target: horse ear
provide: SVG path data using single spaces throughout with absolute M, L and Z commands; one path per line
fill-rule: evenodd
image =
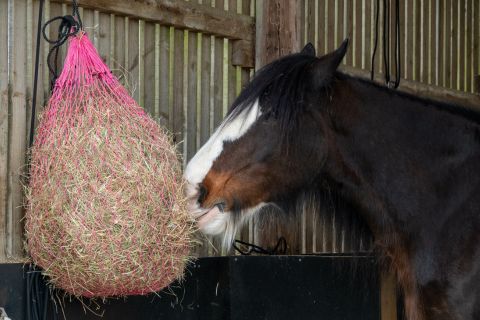
M 311 56 L 315 57 L 316 56 L 316 52 L 314 47 L 312 43 L 307 43 L 300 53 L 300 54 L 305 55 Z
M 315 82 L 317 82 L 319 86 L 323 86 L 328 80 L 332 78 L 339 65 L 343 59 L 346 53 L 348 46 L 348 39 L 345 39 L 342 43 L 339 48 L 332 52 L 324 56 L 319 58 L 315 64 Z

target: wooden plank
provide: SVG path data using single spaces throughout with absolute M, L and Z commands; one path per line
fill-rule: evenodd
M 473 29 L 472 37 L 473 41 L 472 42 L 472 58 L 473 88 L 472 92 L 480 93 L 480 81 L 476 81 L 480 78 L 480 3 L 474 1 L 474 16 L 472 20 L 472 31 Z
M 9 109 L 8 88 L 9 84 L 8 73 L 8 1 L 0 1 L 0 263 L 6 262 L 7 258 L 7 253 L 6 249 L 7 243 L 7 231 L 6 227 L 7 215 L 8 181 L 8 147 Z
M 315 20 L 315 0 L 306 0 L 307 12 L 305 29 L 306 27 L 306 43 L 311 43 L 316 47 L 318 48 L 318 43 L 317 45 L 314 41 L 315 35 L 316 30 L 315 29 L 314 18 Z
M 334 17 L 333 15 L 334 21 L 334 29 L 332 34 L 331 32 L 331 36 L 333 33 L 334 44 L 333 42 L 333 47 L 337 47 L 344 37 L 344 28 L 343 28 L 347 23 L 347 21 L 344 21 L 344 4 L 346 4 L 347 3 L 343 0 L 334 0 Z M 347 63 L 347 59 L 343 59 L 343 63 Z M 321 4 L 320 7 L 322 7 Z
M 428 20 L 429 16 L 428 7 L 428 0 L 421 0 L 420 3 L 420 67 L 419 65 L 420 71 L 420 76 L 419 81 L 426 83 L 428 82 L 428 50 L 429 46 L 428 41 L 429 36 L 428 27 L 429 27 Z
M 384 28 L 383 9 L 383 1 L 378 2 L 380 5 L 378 9 L 380 13 L 379 15 L 378 26 L 378 40 L 377 55 L 375 63 L 376 63 L 375 70 L 380 73 L 384 72 L 384 57 L 383 32 Z
M 436 55 L 435 57 L 436 51 L 436 35 L 435 20 L 437 16 L 436 7 L 434 1 L 436 0 L 428 0 L 428 13 L 429 11 L 428 18 L 428 61 L 427 65 L 428 75 L 427 83 L 430 84 L 435 83 L 435 77 L 436 71 L 435 67 Z
M 27 133 L 27 113 L 25 65 L 27 48 L 24 36 L 27 32 L 26 25 L 26 2 L 22 1 L 10 3 L 12 7 L 11 28 L 10 39 L 18 39 L 11 42 L 12 53 L 10 57 L 11 66 L 10 79 L 11 88 L 10 95 L 10 99 L 11 103 L 9 112 L 10 116 L 9 145 L 8 172 L 8 193 L 7 216 L 7 255 L 16 258 L 20 258 L 24 256 L 23 245 L 23 225 L 22 220 L 24 215 L 23 204 L 23 189 L 21 183 L 21 178 L 25 174 L 26 152 L 27 149 L 25 137 Z
M 427 98 L 447 103 L 455 104 L 476 110 L 480 112 L 480 95 L 463 92 L 442 87 L 439 87 L 409 80 L 402 80 L 398 89 L 397 90 Z M 367 79 L 370 78 L 369 72 L 359 69 L 347 66 L 341 66 L 340 70 L 350 75 Z M 378 73 L 374 75 L 376 80 L 383 78 Z M 382 81 L 378 81 L 376 82 L 383 83 Z
M 198 95 L 198 80 L 197 75 L 198 71 L 197 56 L 198 51 L 197 47 L 198 45 L 197 34 L 192 32 L 188 32 L 188 58 L 186 62 L 187 72 L 185 85 L 188 85 L 187 94 L 186 116 L 187 120 L 187 128 L 186 132 L 187 136 L 186 143 L 186 152 L 187 161 L 191 159 L 197 150 L 197 134 L 199 135 L 199 132 L 197 133 L 197 107 L 199 106 Z
M 257 3 L 256 30 L 257 37 L 255 41 L 256 51 L 256 69 L 268 63 L 277 58 L 300 50 L 300 31 L 297 25 L 297 16 L 300 16 L 300 10 L 299 3 L 295 2 L 286 2 L 279 0 L 265 0 Z
M 114 56 L 112 58 L 112 65 L 111 67 L 114 74 L 120 79 L 122 83 L 125 83 L 126 72 L 127 68 L 127 61 L 125 53 L 126 51 L 126 41 L 128 41 L 128 33 L 125 32 L 125 26 L 129 24 L 127 24 L 128 18 L 118 17 L 120 16 L 115 16 L 114 21 L 114 25 L 115 33 L 112 35 L 113 37 Z
M 402 21 L 403 23 L 403 34 L 404 36 L 402 46 L 403 55 L 402 66 L 402 73 L 404 79 L 410 79 L 411 70 L 411 65 L 410 61 L 411 53 L 411 30 L 412 28 L 410 26 L 411 16 L 408 11 L 411 10 L 411 0 L 407 0 L 404 2 L 403 17 Z
M 162 125 L 160 115 L 160 25 L 152 23 L 154 43 L 153 46 L 153 51 L 154 79 L 153 89 L 154 95 L 152 109 L 152 116 L 156 122 Z
M 253 41 L 255 31 L 253 18 L 246 15 L 239 15 L 233 12 L 225 11 L 221 8 L 214 8 L 207 6 L 190 2 L 166 0 L 156 0 L 155 2 L 144 0 L 137 0 L 133 6 L 130 0 L 82 0 L 79 6 L 95 9 L 107 13 L 112 13 L 131 17 L 175 27 L 179 29 L 186 29 L 232 39 L 237 39 Z M 52 0 L 52 2 L 65 3 L 70 3 L 70 0 Z
M 465 29 L 467 24 L 465 20 L 466 14 L 466 0 L 458 0 L 458 44 L 457 67 L 457 89 L 465 92 L 465 64 L 464 66 L 465 60 L 465 50 L 466 44 L 465 42 L 466 38 Z
M 464 35 L 465 37 L 464 41 L 465 45 L 464 52 L 464 91 L 469 92 L 473 92 L 472 88 L 473 84 L 473 64 L 471 58 L 473 54 L 472 41 L 472 35 L 473 33 L 471 21 L 473 21 L 473 0 L 466 0 L 465 17 L 465 31 Z
M 212 80 L 214 85 L 213 92 L 214 100 L 213 123 L 212 127 L 215 128 L 220 124 L 223 118 L 223 89 L 224 85 L 223 66 L 223 52 L 224 48 L 223 39 L 215 37 L 214 40 L 213 56 L 214 64 L 214 76 Z
M 450 88 L 458 90 L 458 67 L 459 43 L 459 37 L 458 33 L 459 27 L 459 19 L 458 15 L 460 2 L 452 0 L 451 20 L 452 31 L 451 36 L 451 67 Z
M 172 49 L 173 57 L 173 74 L 172 72 L 173 80 L 173 111 L 172 109 L 173 129 L 174 138 L 178 145 L 178 149 L 185 158 L 184 151 L 184 127 L 185 123 L 184 104 L 183 100 L 184 94 L 184 31 L 180 30 L 174 29 L 173 33 L 174 45 Z
M 156 59 L 156 44 L 157 46 L 155 24 L 150 22 L 144 22 L 144 57 L 142 67 L 143 65 L 144 101 L 144 107 L 154 119 L 156 117 L 156 113 L 155 109 L 157 104 L 156 99 L 158 100 L 158 95 L 157 91 L 158 85 L 157 77 L 159 77 L 157 68 L 158 62 Z
M 436 55 L 436 61 L 435 65 L 436 73 L 436 80 L 434 84 L 438 86 L 444 85 L 443 84 L 444 63 L 443 65 L 444 58 L 444 54 L 443 41 L 445 34 L 445 26 L 443 22 L 444 16 L 444 8 L 443 3 L 445 1 L 435 0 L 436 12 L 435 29 L 436 27 L 436 49 L 435 47 Z
M 445 9 L 444 18 L 445 23 L 444 48 L 444 68 L 443 66 L 444 74 L 443 73 L 444 81 L 442 86 L 446 88 L 451 88 L 451 84 L 452 56 L 453 47 L 452 44 L 452 22 L 451 18 L 452 12 L 452 0 L 445 0 L 444 11 Z
M 328 37 L 326 37 L 326 42 L 327 46 L 326 49 L 326 53 L 328 53 L 334 50 L 335 45 L 335 41 L 334 37 L 330 36 L 334 33 L 335 27 L 335 0 L 325 0 L 326 4 L 327 7 L 328 5 L 328 11 L 326 6 L 326 14 L 327 12 L 328 18 L 326 26 L 326 30 L 328 33 Z M 351 50 L 347 55 L 351 54 Z
M 158 63 L 159 75 L 159 121 L 161 125 L 162 125 L 171 131 L 173 128 L 170 124 L 171 115 L 169 111 L 170 101 L 169 103 L 170 74 L 171 70 L 170 65 L 170 53 L 171 49 L 170 44 L 170 27 L 162 26 L 158 25 L 159 31 L 159 59 Z
M 96 47 L 100 56 L 101 56 L 102 60 L 109 65 L 111 59 L 109 58 L 111 46 L 110 45 L 110 39 L 112 38 L 110 24 L 110 14 L 101 13 L 97 11 L 95 14 L 96 24 L 95 22 L 97 32 L 96 33 L 98 44 Z

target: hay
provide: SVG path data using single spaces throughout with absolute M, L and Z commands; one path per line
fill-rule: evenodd
M 182 277 L 192 244 L 193 223 L 187 212 L 183 189 L 182 173 L 178 155 L 169 135 L 163 130 L 138 106 L 102 61 L 86 35 L 71 38 L 64 68 L 40 122 L 32 152 L 30 181 L 27 190 L 26 245 L 34 263 L 42 267 L 53 285 L 75 296 L 100 297 L 144 294 L 162 289 L 173 281 Z

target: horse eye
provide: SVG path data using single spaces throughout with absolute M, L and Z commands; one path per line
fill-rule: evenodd
M 223 202 L 219 202 L 221 203 L 217 203 L 216 205 L 220 212 L 223 213 L 224 213 L 225 208 L 226 204 Z
M 199 195 L 198 200 L 197 200 L 199 204 L 202 204 L 205 200 L 207 196 L 208 192 L 206 188 L 202 183 L 199 188 Z

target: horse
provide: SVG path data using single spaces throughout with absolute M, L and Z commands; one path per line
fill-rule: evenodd
M 190 213 L 196 219 L 200 230 L 209 235 L 223 236 L 223 245 L 230 246 L 240 226 L 270 205 L 286 209 L 293 199 L 310 189 L 321 189 L 326 184 L 364 220 L 373 234 L 375 249 L 395 274 L 404 299 L 405 316 L 409 320 L 480 320 L 480 114 L 473 109 L 425 99 L 381 86 L 371 81 L 347 75 L 337 70 L 347 50 L 349 40 L 345 40 L 337 50 L 318 58 L 310 43 L 300 52 L 283 57 L 261 68 L 234 102 L 219 127 L 188 163 L 184 173 Z

